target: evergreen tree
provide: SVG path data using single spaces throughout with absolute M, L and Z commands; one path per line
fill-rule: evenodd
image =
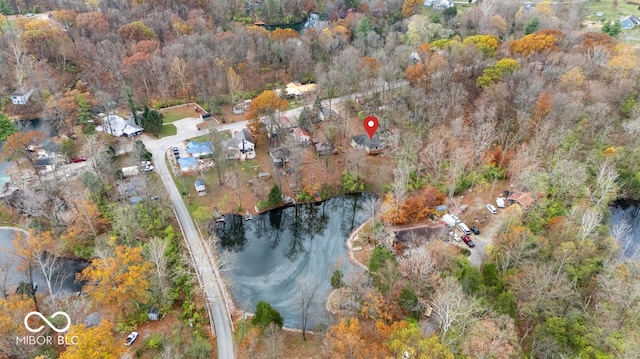
M 275 206 L 282 202 L 282 194 L 279 186 L 278 185 L 274 185 L 271 190 L 268 197 L 268 201 L 270 206 Z
M 271 323 L 275 323 L 277 325 L 282 329 L 283 323 L 283 319 L 281 315 L 277 310 L 272 308 L 270 304 L 260 300 L 256 307 L 256 311 L 255 316 L 252 320 L 251 323 L 264 329 Z
M 5 114 L 1 112 L 0 113 L 0 141 L 2 141 L 6 140 L 9 136 L 15 132 L 16 132 L 16 129 L 12 120 Z
M 136 111 L 137 111 L 134 98 L 133 99 L 133 94 L 130 88 L 131 87 L 125 86 L 125 92 L 127 100 L 128 103 L 134 120 L 134 123 L 139 126 L 141 125 L 137 116 L 136 115 Z
M 146 105 L 142 117 L 142 127 L 146 130 L 150 132 L 155 136 L 158 137 L 160 133 L 162 126 L 162 121 L 160 113 L 158 111 L 149 109 Z
M 621 33 L 622 29 L 621 22 L 619 21 L 614 21 L 611 26 L 610 28 L 609 35 L 613 37 L 616 37 Z
M 527 35 L 531 34 L 537 31 L 539 27 L 540 23 L 539 18 L 535 17 L 525 24 L 524 30 L 524 34 Z
M 90 121 L 92 116 L 91 115 L 91 107 L 80 93 L 77 97 L 77 102 L 79 107 L 78 116 L 81 123 L 84 124 L 83 132 L 85 135 L 89 135 L 95 133 L 95 125 Z

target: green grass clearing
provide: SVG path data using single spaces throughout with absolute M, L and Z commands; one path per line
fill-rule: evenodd
M 164 110 L 160 110 L 163 116 L 163 123 L 169 123 L 186 118 L 192 117 L 198 117 L 199 115 L 194 111 L 194 107 L 191 105 L 182 105 L 184 106 L 175 107 L 168 109 Z
M 177 134 L 177 130 L 176 126 L 170 123 L 168 124 L 163 124 L 163 125 L 160 132 L 160 136 L 161 138 L 163 137 L 172 136 Z
M 3 19 L 0 24 L 0 33 L 11 33 L 12 30 L 14 34 L 17 34 L 18 29 L 17 28 L 17 20 L 15 19 L 9 20 Z
M 633 14 L 637 16 L 640 15 L 640 10 L 638 10 L 638 5 L 633 4 L 622 1 L 618 2 L 618 6 L 613 7 L 613 0 L 604 0 L 599 2 L 588 2 L 586 6 L 587 14 L 586 19 L 590 21 L 596 21 L 619 20 L 620 17 Z M 603 13 L 603 16 L 599 17 L 595 15 L 599 11 Z

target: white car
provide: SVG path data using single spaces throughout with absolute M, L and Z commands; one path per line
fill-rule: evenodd
M 126 339 L 125 343 L 123 344 L 126 346 L 131 346 L 132 344 L 137 338 L 139 334 L 140 333 L 133 331 L 135 332 L 130 333 Z
M 461 238 L 458 234 L 453 231 L 452 231 L 448 233 L 450 234 L 449 235 L 456 241 L 460 241 L 461 239 Z
M 34 17 L 34 14 L 32 13 L 28 13 L 27 12 L 26 17 Z
M 154 170 L 155 169 L 153 165 L 149 165 L 145 166 L 142 170 L 144 172 L 150 172 Z
M 491 212 L 493 214 L 497 214 L 497 209 L 491 204 L 487 204 L 487 206 L 486 206 L 490 213 Z

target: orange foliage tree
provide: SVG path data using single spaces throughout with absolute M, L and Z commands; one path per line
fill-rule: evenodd
M 259 118 L 266 116 L 272 116 L 276 114 L 276 112 L 286 110 L 288 105 L 288 101 L 279 97 L 274 91 L 265 90 L 252 101 L 250 105 L 249 110 L 247 113 L 247 117 L 249 120 L 248 129 L 255 135 L 259 133 L 260 125 Z
M 384 210 L 382 216 L 383 220 L 395 225 L 403 224 L 417 221 L 426 217 L 434 212 L 435 206 L 444 202 L 445 196 L 435 188 L 430 186 L 426 186 L 421 189 L 409 195 L 402 205 L 398 206 L 398 213 L 395 212 L 396 208 L 396 199 L 391 192 L 387 193 L 383 202 L 383 206 Z
M 527 35 L 519 39 L 514 40 L 509 44 L 511 52 L 516 55 L 527 57 L 549 51 L 557 50 L 559 41 L 565 36 L 561 31 L 553 31 L 543 30 L 532 34 Z
M 152 264 L 143 259 L 141 247 L 132 248 L 125 246 L 116 246 L 114 254 L 110 257 L 102 259 L 96 259 L 76 277 L 80 280 L 85 280 L 89 282 L 84 286 L 84 291 L 93 299 L 96 305 L 116 305 L 125 314 L 130 313 L 136 302 L 145 302 L 149 286 L 149 278 L 151 274 Z
M 40 175 L 35 165 L 35 159 L 38 157 L 34 149 L 38 146 L 45 140 L 45 133 L 38 131 L 30 131 L 28 132 L 15 132 L 8 137 L 2 146 L 2 151 L 0 154 L 0 158 L 7 160 L 14 160 L 18 161 L 23 158 L 27 160 L 32 166 L 36 174 Z
M 4 294 L 0 299 L 0 328 L 2 328 L 3 335 L 0 338 L 0 352 L 8 357 L 17 358 L 24 358 L 29 357 L 29 346 L 18 343 L 15 338 L 30 334 L 25 328 L 23 322 L 26 313 L 36 309 L 31 298 L 21 295 L 11 295 L 7 296 L 7 293 L 2 293 Z
M 138 20 L 121 26 L 117 31 L 117 34 L 125 40 L 136 41 L 148 40 L 155 39 L 156 35 L 153 30 L 145 25 L 142 21 Z
M 385 347 L 381 345 L 382 341 L 374 341 L 370 334 L 366 332 L 360 322 L 358 318 L 342 318 L 340 322 L 331 327 L 326 337 L 331 357 L 349 359 L 365 359 L 382 357 L 388 352 Z
M 283 29 L 279 28 L 277 28 L 270 32 L 270 35 L 269 33 L 271 39 L 277 41 L 284 41 L 290 39 L 295 39 L 299 38 L 300 34 L 296 31 L 292 29 L 288 28 Z

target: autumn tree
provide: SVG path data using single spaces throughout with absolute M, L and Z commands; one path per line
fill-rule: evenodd
M 406 18 L 408 18 L 415 14 L 417 9 L 421 6 L 422 6 L 423 2 L 416 0 L 404 0 L 404 2 L 402 6 L 402 15 Z
M 136 42 L 144 40 L 150 40 L 155 39 L 156 35 L 152 29 L 147 26 L 140 20 L 139 20 L 121 26 L 117 31 L 117 34 L 125 40 L 135 41 Z
M 149 278 L 152 268 L 152 264 L 144 260 L 141 253 L 143 248 L 138 247 L 132 248 L 125 246 L 116 246 L 112 255 L 106 258 L 98 258 L 93 260 L 90 265 L 77 275 L 78 279 L 88 281 L 83 290 L 92 297 L 97 305 L 115 305 L 121 310 L 122 314 L 128 314 L 135 308 L 134 304 L 140 302 L 146 302 L 149 285 Z
M 17 254 L 21 259 L 20 267 L 27 268 L 31 271 L 35 265 L 42 273 L 46 283 L 49 295 L 54 298 L 56 297 L 61 288 L 63 277 L 60 272 L 63 264 L 60 257 L 62 254 L 62 248 L 59 239 L 54 237 L 53 233 L 48 231 L 37 233 L 32 232 L 27 236 L 19 237 L 14 239 L 14 244 Z
M 505 315 L 496 316 L 491 315 L 481 319 L 472 326 L 468 336 L 464 340 L 462 346 L 462 350 L 468 357 L 479 358 L 514 358 L 518 353 L 518 337 L 513 319 Z
M 564 37 L 564 33 L 552 33 L 541 31 L 527 35 L 519 39 L 514 40 L 509 43 L 510 49 L 513 54 L 528 57 L 535 54 L 540 54 L 547 51 L 557 50 L 560 39 Z
M 279 97 L 274 91 L 265 90 L 251 102 L 247 116 L 249 120 L 248 128 L 255 137 L 260 131 L 261 124 L 260 119 L 263 117 L 267 116 L 270 122 L 278 122 L 277 116 L 280 111 L 285 111 L 288 105 L 288 101 Z
M 389 342 L 389 347 L 394 354 L 394 357 L 399 359 L 403 358 L 428 359 L 452 359 L 455 357 L 446 346 L 440 343 L 437 336 L 433 335 L 428 337 L 423 337 L 420 328 L 416 325 L 412 324 L 408 324 L 399 328 L 390 335 Z
M 60 359 L 84 359 L 88 358 L 105 359 L 117 358 L 125 353 L 125 348 L 121 343 L 123 342 L 114 336 L 114 324 L 107 320 L 103 320 L 96 326 L 86 328 L 84 324 L 79 324 L 71 326 L 66 336 L 70 338 L 75 336 L 77 341 L 77 345 L 67 345 L 65 351 L 60 354 Z
M 38 131 L 30 131 L 28 132 L 16 132 L 8 136 L 2 147 L 2 152 L 0 155 L 4 160 L 16 160 L 18 163 L 20 159 L 26 159 L 31 165 L 39 179 L 40 175 L 35 164 L 37 157 L 35 150 L 35 148 L 41 145 L 45 138 L 45 133 Z
M 486 56 L 489 57 L 495 56 L 497 50 L 500 44 L 499 37 L 492 35 L 473 35 L 475 36 L 470 36 L 464 39 L 463 42 L 464 45 L 468 44 L 472 44 Z
M 0 338 L 0 353 L 8 357 L 21 358 L 32 357 L 33 353 L 37 346 L 33 346 L 21 344 L 16 341 L 16 337 L 21 337 L 30 333 L 26 331 L 23 323 L 25 314 L 36 309 L 31 298 L 21 295 L 12 295 L 5 298 L 0 298 L 0 324 L 3 334 Z
M 348 359 L 361 359 L 370 358 L 367 348 L 369 344 L 366 339 L 362 337 L 360 321 L 356 318 L 342 318 L 339 323 L 331 327 L 327 333 L 326 338 L 331 356 Z
M 521 67 L 517 60 L 509 58 L 503 58 L 497 62 L 492 66 L 485 69 L 482 75 L 478 78 L 476 82 L 476 86 L 481 87 L 488 87 L 494 84 L 504 76 L 514 72 Z

